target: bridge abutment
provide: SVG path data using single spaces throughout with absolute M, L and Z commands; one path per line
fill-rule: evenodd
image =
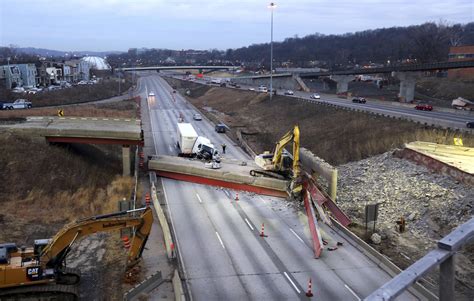
M 416 80 L 422 76 L 422 72 L 393 72 L 392 74 L 400 80 L 400 84 L 399 97 L 400 101 L 405 102 L 410 102 L 414 100 L 416 81 Z

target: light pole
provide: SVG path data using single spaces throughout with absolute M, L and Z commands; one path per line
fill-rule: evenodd
M 273 90 L 273 12 L 276 7 L 276 4 L 272 2 L 271 2 L 269 6 L 269 7 L 271 11 L 271 35 L 270 54 L 270 100 L 272 100 Z

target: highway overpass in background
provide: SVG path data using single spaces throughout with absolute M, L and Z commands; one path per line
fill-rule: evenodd
M 130 71 L 150 71 L 171 70 L 233 70 L 240 69 L 240 66 L 186 66 L 151 66 L 147 67 L 133 67 L 117 68 L 113 70 L 116 71 L 121 71 L 125 72 Z

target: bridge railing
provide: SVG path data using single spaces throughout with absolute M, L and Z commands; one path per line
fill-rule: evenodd
M 470 220 L 457 228 L 452 232 L 438 242 L 437 248 L 431 251 L 412 265 L 364 299 L 366 301 L 384 301 L 393 300 L 399 295 L 413 284 L 426 273 L 439 265 L 440 267 L 439 292 L 439 299 L 442 301 L 455 301 L 455 254 L 463 246 L 471 242 L 474 238 L 474 218 L 471 218 Z

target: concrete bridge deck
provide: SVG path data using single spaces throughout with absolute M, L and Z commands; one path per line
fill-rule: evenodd
M 140 120 L 136 119 L 104 118 L 92 117 L 27 117 L 26 122 L 17 124 L 10 126 L 11 130 L 28 134 L 45 137 L 49 142 L 80 143 L 103 144 L 134 145 L 141 145 L 142 143 Z

